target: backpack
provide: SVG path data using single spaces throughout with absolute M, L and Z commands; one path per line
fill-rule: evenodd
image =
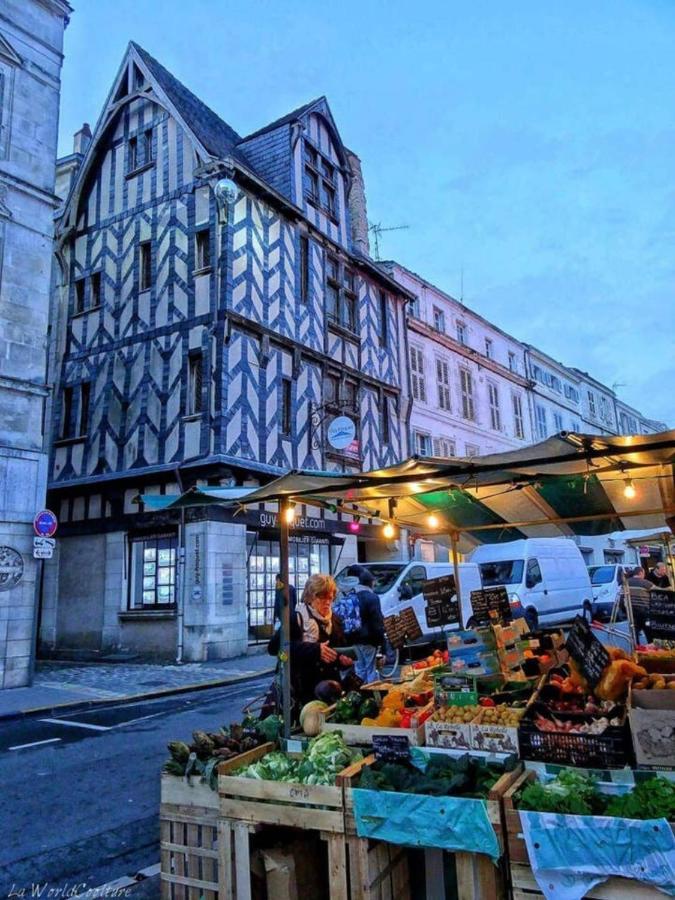
M 333 613 L 341 618 L 345 635 L 355 634 L 361 630 L 362 624 L 360 605 L 358 594 L 353 587 L 341 593 L 333 604 Z

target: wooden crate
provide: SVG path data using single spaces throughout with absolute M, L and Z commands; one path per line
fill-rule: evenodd
M 218 794 L 196 776 L 187 779 L 163 773 L 161 780 L 160 815 L 160 875 L 162 900 L 219 900 L 219 875 Z M 258 756 L 250 756 L 256 751 L 249 751 L 230 760 L 235 767 L 245 765 Z M 255 750 L 267 752 L 275 746 L 268 743 Z
M 543 896 L 535 879 L 530 864 L 527 846 L 523 835 L 520 814 L 515 805 L 515 797 L 528 782 L 536 780 L 536 772 L 526 770 L 521 772 L 505 792 L 502 799 L 506 843 L 513 900 L 531 900 Z M 663 893 L 636 880 L 620 878 L 611 878 L 594 888 L 585 896 L 594 900 L 656 900 L 663 897 Z M 671 827 L 675 833 L 675 825 L 671 824 Z
M 503 855 L 499 866 L 495 866 L 489 857 L 482 854 L 456 852 L 455 856 L 457 879 L 457 896 L 462 900 L 502 900 L 506 895 L 506 881 L 505 859 Z M 353 842 L 367 843 L 366 839 L 357 837 L 352 789 L 356 786 L 358 777 L 363 768 L 375 762 L 375 756 L 371 755 L 342 772 L 338 778 L 344 789 L 345 834 L 350 847 L 350 856 L 361 854 L 361 862 L 358 870 L 359 876 L 364 871 L 363 850 L 351 850 Z M 504 832 L 502 816 L 502 797 L 521 772 L 520 768 L 502 776 L 491 790 L 486 801 L 488 817 L 494 828 L 503 854 L 505 847 L 503 839 Z M 438 878 L 442 881 L 442 863 L 439 859 L 440 851 L 430 847 L 426 857 L 435 858 Z M 427 881 L 430 877 L 430 867 L 427 861 Z M 443 889 L 441 883 L 436 890 Z M 407 893 L 400 896 L 407 897 Z
M 395 727 L 365 726 L 332 722 L 330 718 L 330 712 L 327 711 L 327 715 L 324 719 L 321 726 L 321 732 L 334 732 L 339 731 L 348 745 L 360 745 L 365 746 L 372 745 L 373 736 L 384 735 L 406 736 L 412 746 L 420 746 L 425 744 L 425 722 L 407 729 Z M 418 716 L 426 712 L 433 704 L 431 703 L 424 707 L 420 707 L 416 712 Z

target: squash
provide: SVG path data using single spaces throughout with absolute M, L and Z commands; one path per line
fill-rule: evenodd
M 319 734 L 322 726 L 325 711 L 329 709 L 329 705 L 319 700 L 313 700 L 306 704 L 301 710 L 299 719 L 301 727 L 305 735 L 314 736 Z

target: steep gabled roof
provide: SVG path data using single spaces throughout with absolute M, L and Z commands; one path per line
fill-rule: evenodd
M 265 126 L 248 135 L 241 139 L 244 142 L 257 137 L 265 133 L 297 120 L 314 106 L 322 100 L 326 100 L 325 96 L 320 96 L 290 112 Z
M 208 152 L 217 157 L 232 155 L 236 144 L 241 141 L 241 136 L 185 86 L 160 63 L 138 44 L 132 41 L 131 43 L 143 62 L 194 134 Z

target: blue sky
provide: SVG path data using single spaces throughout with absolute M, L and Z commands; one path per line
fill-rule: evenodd
M 512 334 L 618 388 L 618 395 L 650 416 L 675 425 L 673 341 L 675 314 L 675 7 L 673 0 L 570 0 L 563 2 L 483 0 L 461 3 L 450 0 L 321 3 L 304 0 L 258 0 L 245 4 L 219 0 L 72 0 L 75 10 L 65 36 L 60 153 L 70 152 L 72 133 L 86 120 L 95 123 L 129 38 L 140 43 L 243 135 L 318 95 L 327 95 L 343 139 L 362 159 L 371 221 L 410 226 L 383 236 L 382 251 L 458 297 L 463 269 L 464 302 Z

